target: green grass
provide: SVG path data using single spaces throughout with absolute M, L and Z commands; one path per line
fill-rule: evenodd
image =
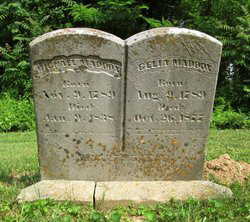
M 15 199 L 21 189 L 39 181 L 39 171 L 37 155 L 37 149 L 35 132 L 26 132 L 22 133 L 6 133 L 0 134 L 0 221 L 16 221 L 20 222 L 53 221 L 57 222 L 64 221 L 111 221 L 115 222 L 122 221 L 130 221 L 135 217 L 143 217 L 147 221 L 186 221 L 190 222 L 221 221 L 250 221 L 250 180 L 243 185 L 235 184 L 231 185 L 231 188 L 234 193 L 234 197 L 230 199 L 211 200 L 205 201 L 189 200 L 185 202 L 177 201 L 172 201 L 168 203 L 151 206 L 140 206 L 118 207 L 108 211 L 103 212 L 94 210 L 92 206 L 72 203 L 66 201 L 60 202 L 49 200 L 42 200 L 30 203 L 17 203 Z M 207 147 L 208 151 L 207 159 L 209 160 L 217 157 L 222 154 L 227 153 L 234 159 L 245 161 L 250 163 L 250 130 L 217 130 L 211 129 Z
M 35 132 L 27 132 L 23 133 L 4 133 L 0 134 L 0 200 L 7 200 L 14 201 L 17 195 L 21 188 L 25 187 L 39 180 L 39 172 L 37 156 L 37 146 Z
M 239 161 L 244 161 L 250 163 L 250 130 L 237 129 L 233 130 L 231 129 L 223 130 L 219 130 L 211 129 L 210 132 L 209 139 L 207 145 L 207 159 L 209 160 L 214 159 L 221 155 L 226 153 L 229 154 L 232 159 Z

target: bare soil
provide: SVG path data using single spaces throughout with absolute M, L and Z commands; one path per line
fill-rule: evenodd
M 216 159 L 209 161 L 208 160 L 205 164 L 204 173 L 205 178 L 208 179 L 210 174 L 211 175 L 222 183 L 225 184 L 231 184 L 235 182 L 243 183 L 249 179 L 250 175 L 250 164 L 247 163 L 242 161 L 236 161 L 230 158 L 229 154 L 225 154 L 220 156 Z

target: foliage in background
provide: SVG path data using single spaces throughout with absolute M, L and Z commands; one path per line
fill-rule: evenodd
M 8 92 L 12 97 L 17 98 L 29 97 L 31 94 L 31 85 L 30 68 L 28 50 L 28 45 L 31 40 L 40 35 L 59 28 L 69 27 L 73 25 L 68 23 L 68 15 L 66 12 L 71 5 L 72 5 L 70 0 L 59 0 L 53 1 L 45 0 L 4 0 L 0 5 L 0 84 L 0 92 Z
M 33 108 L 33 105 L 30 100 L 26 99 L 18 100 L 16 100 L 12 98 L 7 94 L 5 94 L 0 100 L 0 108 L 1 112 L 0 119 L 0 132 L 15 131 L 22 130 L 31 130 L 35 128 L 35 123 L 34 119 L 35 119 Z
M 31 85 L 30 68 L 28 52 L 28 45 L 31 40 L 40 35 L 56 29 L 71 27 L 91 27 L 112 33 L 124 39 L 136 33 L 150 28 L 174 26 L 195 29 L 206 33 L 219 39 L 223 44 L 223 52 L 220 69 L 216 97 L 218 98 L 222 97 L 228 105 L 224 107 L 223 111 L 220 115 L 220 109 L 216 108 L 215 120 L 213 125 L 222 128 L 230 126 L 237 127 L 241 127 L 247 123 L 240 119 L 250 114 L 250 80 L 250 73 L 250 0 L 167 0 L 157 1 L 135 0 L 19 0 L 4 0 L 0 4 L 0 93 L 7 93 L 16 99 L 28 98 L 32 95 Z M 223 124 L 224 119 L 228 119 L 228 121 L 236 121 L 236 123 Z M 241 114 L 235 114 L 236 111 Z
M 223 51 L 218 82 L 217 97 L 224 97 L 227 102 L 229 102 L 232 107 L 235 111 L 249 112 L 250 97 L 249 88 L 250 85 L 246 85 L 246 80 L 250 80 L 250 4 L 250 0 L 202 0 L 204 1 L 196 0 L 182 0 L 183 11 L 185 20 L 183 21 L 185 27 L 196 29 L 209 34 L 220 40 L 223 44 Z
M 212 127 L 219 129 L 224 129 L 229 128 L 233 129 L 246 128 L 250 128 L 250 116 L 244 113 L 240 112 L 235 112 L 228 101 L 227 103 L 223 97 L 218 97 L 216 100 L 216 104 L 215 109 L 213 113 L 212 119 L 211 126 Z

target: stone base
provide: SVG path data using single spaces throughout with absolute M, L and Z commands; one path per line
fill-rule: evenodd
M 46 199 L 48 198 L 61 201 L 63 200 L 67 200 L 79 202 L 84 202 L 93 203 L 93 196 L 95 188 L 95 182 L 91 181 L 76 181 L 56 180 L 43 180 L 22 190 L 20 194 L 19 194 L 17 198 L 18 202 L 31 201 L 33 201 L 41 199 Z
M 110 208 L 116 205 L 127 205 L 132 203 L 137 204 L 149 204 L 162 202 L 166 202 L 172 199 L 179 200 L 186 200 L 189 198 L 200 199 L 208 199 L 221 198 L 232 197 L 233 193 L 229 188 L 213 183 L 209 181 L 156 181 L 152 182 L 99 182 L 96 187 L 95 194 L 95 204 L 97 208 Z
M 127 205 L 131 203 L 138 204 L 149 204 L 153 203 L 166 202 L 172 199 L 179 200 L 185 200 L 189 198 L 200 199 L 210 199 L 217 198 L 232 197 L 232 192 L 229 188 L 207 181 L 152 181 L 134 182 L 130 181 L 110 182 L 106 182 L 80 181 L 50 180 L 45 180 L 24 189 L 23 189 L 17 199 L 19 202 L 50 198 L 56 200 L 68 200 L 72 201 L 93 203 L 98 208 L 110 208 L 117 205 Z

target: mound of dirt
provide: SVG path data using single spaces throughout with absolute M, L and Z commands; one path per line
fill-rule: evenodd
M 232 159 L 230 157 L 228 154 L 226 154 L 219 156 L 219 158 L 209 161 L 208 160 L 205 164 L 204 171 L 204 175 L 207 180 L 210 174 L 215 178 L 224 184 L 230 184 L 236 182 L 244 183 L 249 177 L 250 175 L 250 164 L 246 163 L 247 162 L 239 161 L 239 162 Z

